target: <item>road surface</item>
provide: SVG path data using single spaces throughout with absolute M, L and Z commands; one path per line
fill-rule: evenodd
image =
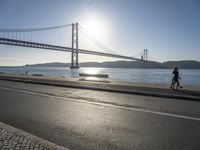
M 104 150 L 131 150 L 135 149 L 146 150 L 200 150 L 200 102 L 151 97 L 117 93 L 78 89 L 39 85 L 5 81 L 0 81 L 0 121 L 30 133 L 37 136 L 73 150 L 96 150 L 100 149 Z

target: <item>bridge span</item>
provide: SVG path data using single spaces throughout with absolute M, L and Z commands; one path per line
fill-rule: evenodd
M 66 52 L 70 52 L 71 54 L 71 67 L 69 68 L 79 68 L 78 61 L 78 56 L 79 52 L 81 54 L 95 55 L 108 57 L 125 59 L 132 60 L 142 61 L 146 61 L 146 60 L 138 58 L 127 56 L 117 54 L 110 50 L 109 52 L 102 52 L 84 49 L 80 49 L 78 46 L 79 37 L 78 34 L 79 32 L 78 23 L 66 25 L 57 26 L 53 27 L 42 28 L 22 29 L 0 29 L 0 32 L 2 32 L 4 36 L 6 33 L 11 34 L 9 33 L 16 34 L 16 38 L 11 37 L 0 37 L 0 44 L 15 46 L 25 47 L 32 48 L 36 48 L 50 50 L 61 51 Z M 21 34 L 27 32 L 36 32 L 41 31 L 52 30 L 60 28 L 62 28 L 70 26 L 71 25 L 72 27 L 72 43 L 71 47 L 63 46 L 38 42 L 34 42 L 26 40 L 27 39 L 22 40 L 21 38 Z M 103 48 L 107 48 L 95 40 L 94 43 Z M 17 33 L 19 33 L 20 34 L 20 38 L 18 39 Z M 84 31 L 84 29 L 81 30 Z

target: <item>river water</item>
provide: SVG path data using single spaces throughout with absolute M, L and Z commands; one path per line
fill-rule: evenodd
M 62 67 L 0 67 L 0 72 L 22 74 L 28 71 L 29 74 L 42 74 L 46 76 L 53 77 L 70 77 L 75 78 L 79 76 L 79 73 L 100 74 L 108 74 L 109 78 L 109 80 L 126 81 L 131 82 L 148 83 L 169 84 L 170 84 L 172 77 L 172 70 L 168 69 L 137 69 L 117 68 L 83 68 L 72 70 L 68 68 Z M 180 82 L 184 87 L 184 85 L 195 86 L 200 86 L 200 70 L 188 69 L 181 69 L 179 70 L 181 78 Z

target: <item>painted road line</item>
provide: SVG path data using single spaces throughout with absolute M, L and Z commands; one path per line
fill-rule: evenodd
M 139 108 L 132 105 L 126 105 L 109 102 L 95 101 L 79 99 L 68 98 L 60 96 L 56 96 L 54 95 L 41 93 L 29 91 L 24 90 L 20 90 L 13 88 L 4 87 L 0 87 L 0 89 L 7 90 L 9 90 L 24 93 L 32 95 L 36 95 L 39 96 L 55 98 L 65 100 L 76 102 L 80 102 L 89 104 L 105 106 L 110 107 L 123 109 L 128 110 L 140 112 L 159 115 L 165 116 L 178 118 L 185 119 L 189 120 L 200 121 L 200 119 L 199 117 L 195 117 L 182 115 L 169 113 L 157 111 L 150 110 L 143 108 Z

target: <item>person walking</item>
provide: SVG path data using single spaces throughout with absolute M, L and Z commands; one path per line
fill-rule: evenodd
M 175 67 L 172 74 L 174 75 L 172 79 L 172 82 L 170 88 L 172 88 L 174 90 L 179 90 L 179 87 L 181 90 L 182 86 L 180 86 L 179 78 L 180 79 L 181 79 L 179 75 L 179 71 L 178 67 Z

